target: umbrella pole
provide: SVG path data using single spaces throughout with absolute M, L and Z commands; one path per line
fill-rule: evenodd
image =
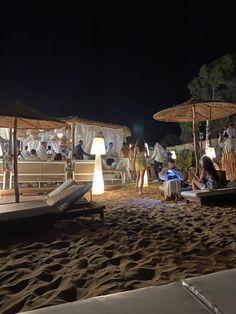
M 195 107 L 193 104 L 192 108 L 193 120 L 192 126 L 193 130 L 192 129 L 193 135 L 193 140 L 194 152 L 195 156 L 196 170 L 197 176 L 198 174 L 198 159 L 197 152 L 196 139 L 196 135 L 195 120 Z
M 14 148 L 14 182 L 15 198 L 15 202 L 18 203 L 19 203 L 19 194 L 18 181 L 18 177 L 17 160 L 17 118 L 15 118 L 14 121 L 14 132 L 13 136 Z

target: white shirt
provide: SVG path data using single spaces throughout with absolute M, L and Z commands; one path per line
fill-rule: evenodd
M 158 162 L 162 162 L 161 163 L 165 161 L 166 157 L 166 153 L 165 149 L 161 146 L 155 146 L 153 153 L 151 158 Z
M 234 138 L 236 134 L 236 133 L 235 129 L 231 126 L 228 127 L 226 132 L 228 133 L 229 137 L 230 138 Z
M 24 159 L 25 159 L 30 156 L 30 152 L 27 150 L 22 150 L 21 154 L 23 158 Z
M 42 144 L 37 152 L 37 156 L 38 156 L 40 160 L 46 160 L 47 158 L 47 153 L 46 149 Z

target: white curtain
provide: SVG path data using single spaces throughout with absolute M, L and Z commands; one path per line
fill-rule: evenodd
M 90 151 L 92 143 L 94 137 L 99 135 L 101 131 L 103 135 L 105 139 L 106 150 L 108 147 L 109 142 L 113 142 L 114 144 L 114 150 L 118 155 L 120 152 L 120 150 L 125 139 L 123 129 L 115 129 L 93 125 L 84 124 L 80 123 L 77 122 L 75 126 L 75 146 L 78 144 L 79 140 L 83 140 L 84 145 L 83 146 L 84 151 L 88 153 L 90 153 Z

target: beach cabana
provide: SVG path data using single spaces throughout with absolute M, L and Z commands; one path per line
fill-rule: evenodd
M 131 136 L 131 130 L 125 125 L 106 123 L 93 120 L 83 119 L 76 116 L 74 117 L 69 117 L 63 120 L 71 126 L 71 133 L 72 149 L 77 145 L 80 139 L 84 141 L 84 150 L 90 152 L 91 147 L 93 139 L 96 136 L 100 133 L 104 135 L 106 146 L 110 142 L 114 142 L 114 150 L 118 153 L 120 150 L 124 141 L 125 141 L 127 137 Z
M 18 129 L 51 129 L 65 127 L 66 123 L 58 120 L 52 117 L 50 117 L 36 110 L 25 105 L 18 101 L 14 101 L 6 105 L 0 107 L 0 127 L 9 128 L 14 129 L 13 135 L 14 153 L 14 180 L 15 198 L 16 202 L 19 202 L 18 173 L 17 170 L 17 133 Z

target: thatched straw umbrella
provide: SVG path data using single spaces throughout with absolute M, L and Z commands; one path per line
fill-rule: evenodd
M 234 104 L 222 101 L 205 101 L 189 100 L 181 104 L 155 113 L 153 117 L 156 120 L 168 122 L 192 122 L 193 130 L 193 141 L 195 156 L 196 163 L 196 167 L 198 167 L 198 159 L 197 154 L 196 141 L 195 122 L 198 121 L 214 120 L 223 118 L 231 115 L 236 113 L 236 105 Z
M 0 127 L 11 128 L 15 129 L 14 130 L 14 178 L 15 200 L 18 204 L 19 200 L 18 176 L 17 163 L 17 129 L 50 129 L 61 128 L 67 125 L 65 123 L 54 118 L 48 116 L 38 111 L 23 104 L 18 101 L 15 101 L 7 105 L 0 107 Z

